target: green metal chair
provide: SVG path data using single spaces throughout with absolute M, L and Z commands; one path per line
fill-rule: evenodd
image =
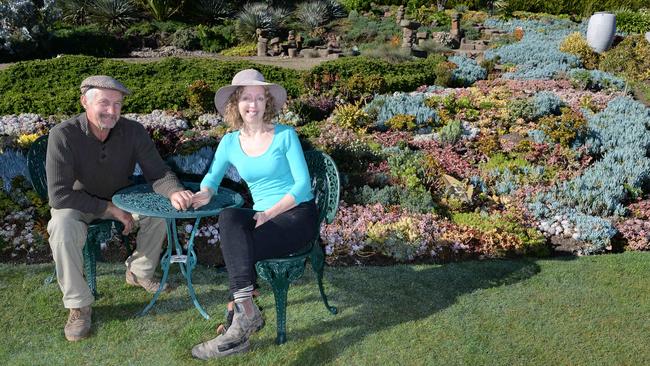
M 325 256 L 320 245 L 320 226 L 323 221 L 330 223 L 334 220 L 338 207 L 340 190 L 339 175 L 337 168 L 331 157 L 321 151 L 305 151 L 305 157 L 312 180 L 312 186 L 319 212 L 319 219 L 314 234 L 315 238 L 304 251 L 286 257 L 263 260 L 256 263 L 256 269 L 259 276 L 270 283 L 273 289 L 276 307 L 277 325 L 277 331 L 276 344 L 282 344 L 286 342 L 286 314 L 287 296 L 289 285 L 303 275 L 307 258 L 309 258 L 313 269 L 316 275 L 321 297 L 327 309 L 333 314 L 337 314 L 337 308 L 329 305 L 324 289 L 322 280 L 325 261 Z
M 85 276 L 89 287 L 95 297 L 98 297 L 96 282 L 96 261 L 98 253 L 100 253 L 100 243 L 109 239 L 112 235 L 113 225 L 118 232 L 123 231 L 123 226 L 119 221 L 109 220 L 94 220 L 88 227 L 87 239 L 83 249 Z M 28 162 L 28 168 L 33 188 L 43 200 L 48 200 L 47 185 L 47 180 L 45 168 L 45 162 L 47 147 L 48 135 L 44 135 L 36 139 L 29 149 L 27 158 Z M 44 281 L 49 284 L 55 276 L 56 271 Z M 127 244 L 127 250 L 132 251 L 124 237 L 122 241 Z

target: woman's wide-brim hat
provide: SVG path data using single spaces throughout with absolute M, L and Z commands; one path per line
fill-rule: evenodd
M 232 84 L 221 88 L 216 92 L 214 100 L 216 108 L 221 115 L 225 115 L 225 109 L 232 93 L 240 86 L 266 86 L 273 97 L 276 110 L 280 111 L 285 103 L 287 98 L 287 92 L 282 86 L 272 83 L 266 82 L 264 76 L 258 71 L 254 69 L 246 69 L 237 73 L 232 80 Z

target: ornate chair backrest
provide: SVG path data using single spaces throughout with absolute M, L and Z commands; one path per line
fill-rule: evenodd
M 340 182 L 339 173 L 335 163 L 331 157 L 323 152 L 315 150 L 311 150 L 304 153 L 312 182 L 312 187 L 319 212 L 319 227 L 324 220 L 328 223 L 332 223 L 338 209 L 340 190 Z
M 27 157 L 27 163 L 31 181 L 34 189 L 43 200 L 48 201 L 47 180 L 45 166 L 48 139 L 48 135 L 44 135 L 37 138 L 30 147 Z

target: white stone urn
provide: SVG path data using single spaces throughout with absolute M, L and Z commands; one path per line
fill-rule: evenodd
M 616 18 L 615 14 L 607 12 L 597 12 L 590 17 L 588 24 L 587 35 L 587 42 L 594 51 L 598 53 L 602 53 L 611 47 L 616 31 Z
M 650 44 L 650 31 L 648 32 L 646 32 L 645 34 L 645 38 Z

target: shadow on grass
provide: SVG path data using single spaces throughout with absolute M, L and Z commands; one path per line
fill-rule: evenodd
M 454 304 L 460 296 L 471 293 L 477 290 L 510 285 L 530 278 L 539 272 L 539 267 L 534 261 L 524 259 L 513 261 L 499 260 L 453 263 L 435 267 L 427 266 L 362 267 L 355 270 L 360 281 L 353 283 L 344 280 L 336 281 L 339 273 L 350 273 L 332 271 L 328 274 L 327 293 L 331 295 L 332 302 L 339 307 L 340 313 L 327 321 L 312 326 L 318 328 L 317 333 L 335 333 L 341 336 L 300 351 L 292 365 L 318 365 L 331 363 L 348 348 L 360 344 L 364 338 L 397 325 L 426 318 Z M 313 337 L 315 332 L 313 328 L 288 332 L 289 341 L 306 337 Z M 346 287 L 337 286 L 336 283 L 345 283 Z

